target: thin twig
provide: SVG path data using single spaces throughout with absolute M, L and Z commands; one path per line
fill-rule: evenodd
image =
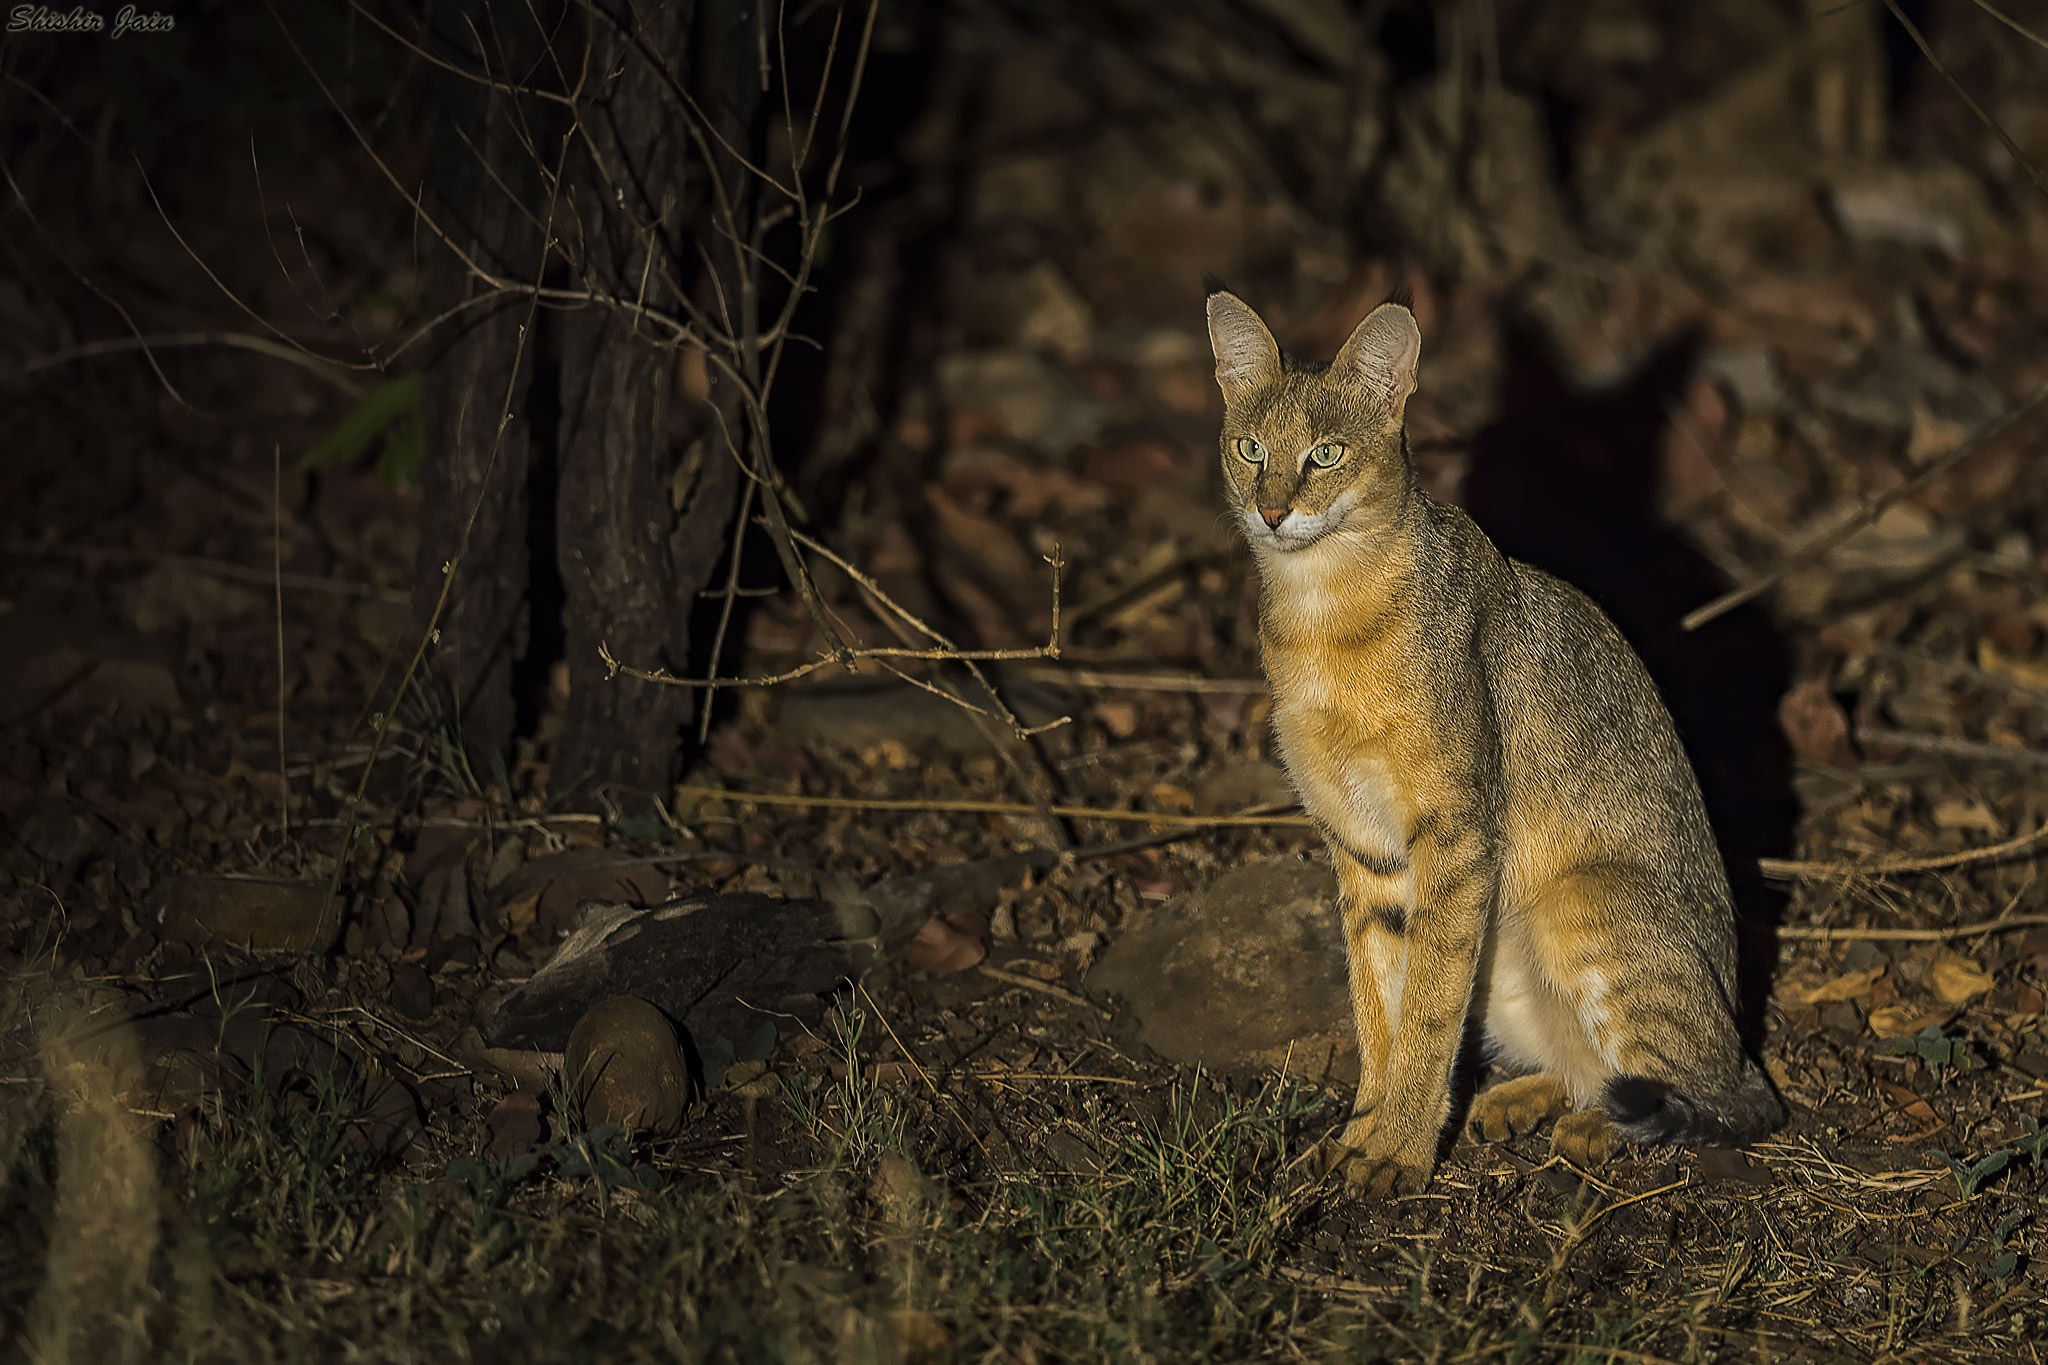
M 1684 630 L 1694 630 L 1767 591 L 1792 573 L 1817 560 L 1879 518 L 1886 511 L 1918 493 L 1974 455 L 2011 431 L 2048 401 L 2048 382 L 2044 382 L 2022 401 L 1989 421 L 1949 453 L 1935 460 L 1890 492 L 1867 500 L 1838 526 L 1809 542 L 1772 569 L 1687 614 L 1681 623 Z
M 976 969 L 979 973 L 1008 985 L 1019 987 L 1045 994 L 1069 1004 L 1085 1008 L 1108 1018 L 1111 1012 L 1083 997 L 1062 987 L 1031 977 L 1006 971 L 983 962 Z
M 1985 0 L 1974 0 L 1975 4 L 1999 22 L 2043 49 L 2048 51 L 2048 39 L 2027 28 Z
M 677 784 L 670 789 L 676 798 L 714 799 L 744 804 L 862 810 L 981 814 L 1034 815 L 1039 811 L 1027 803 L 965 800 L 911 800 L 812 796 L 731 790 L 692 784 Z M 1060 805 L 1051 807 L 1052 813 L 1063 817 L 1146 824 L 1180 828 L 1235 827 L 1313 827 L 1306 815 L 1252 811 L 1214 815 L 1202 815 L 1136 811 L 1097 807 Z
M 1853 734 L 1860 745 L 1890 746 L 1971 761 L 2028 766 L 2048 766 L 2048 751 L 1922 734 L 1877 727 L 1858 725 Z
M 145 337 L 130 311 L 61 252 L 34 212 L 26 193 L 14 178 L 7 162 L 0 159 L 0 179 L 4 179 L 11 194 L 15 211 L 24 217 L 52 255 L 59 260 L 70 274 L 117 313 L 137 339 Z M 144 341 L 140 349 L 161 386 L 180 406 L 197 411 L 163 370 L 152 348 Z
M 371 598 L 400 604 L 410 602 L 410 592 L 398 589 L 385 589 L 369 583 L 298 573 L 275 574 L 264 569 L 206 558 L 121 547 L 44 545 L 18 540 L 0 541 L 0 553 L 91 561 L 130 562 L 166 565 L 229 580 L 271 585 L 274 581 L 289 589 Z
M 1998 919 L 1949 928 L 1843 928 L 1796 926 L 1781 927 L 1777 932 L 1779 939 L 1824 942 L 1857 940 L 1915 942 L 1943 942 L 2007 931 L 2013 929 L 2048 925 L 2048 914 L 2009 915 Z
M 738 585 L 745 543 L 745 534 L 755 494 L 755 484 L 748 480 L 742 488 L 739 509 L 732 523 L 725 590 L 706 663 L 707 672 L 712 683 L 701 700 L 698 729 L 698 744 L 704 744 L 708 738 L 716 694 L 716 681 L 729 627 L 740 591 Z
M 611 654 L 606 643 L 600 642 L 599 656 L 607 666 L 607 677 L 623 674 L 641 681 L 670 686 L 701 688 L 772 686 L 793 681 L 821 669 L 868 659 L 882 660 L 896 658 L 948 662 L 992 661 L 1048 658 L 1046 646 L 970 651 L 883 646 L 877 647 L 849 647 L 845 658 L 826 655 L 776 674 L 739 677 L 677 678 L 664 669 L 644 670 L 623 663 Z
M 1942 62 L 1919 29 L 1895 0 L 1884 0 L 1884 4 L 1893 17 L 1905 30 L 1925 58 L 1964 102 L 1983 125 L 1996 136 L 2007 152 L 2028 176 L 2038 191 L 2048 199 L 2048 183 L 2034 166 L 2014 139 L 1977 101 Z
M 360 398 L 363 388 L 342 371 L 343 362 L 332 361 L 301 346 L 289 345 L 259 335 L 224 331 L 199 331 L 109 338 L 68 347 L 30 360 L 22 366 L 21 373 L 25 376 L 78 361 L 127 351 L 217 346 L 246 350 L 297 365 L 349 398 Z
M 986 1159 L 989 1155 L 988 1150 L 973 1126 L 960 1111 L 959 1100 L 949 1095 L 942 1095 L 926 1068 L 922 1066 L 895 1030 L 864 984 L 856 983 L 856 990 L 865 1002 L 867 1010 L 881 1025 L 913 1071 L 923 1083 L 935 1102 L 950 1100 L 948 1111 Z
M 1109 690 L 1154 691 L 1207 694 L 1249 695 L 1265 693 L 1267 685 L 1264 679 L 1210 678 L 1192 674 L 1162 674 L 1122 673 L 1080 668 L 1041 666 L 1017 670 L 1018 675 L 1030 680 L 1058 685 Z
M 289 775 L 287 771 L 286 719 L 287 660 L 285 650 L 282 556 L 283 522 L 281 499 L 281 444 L 274 444 L 273 469 L 273 564 L 277 660 L 277 737 L 281 784 L 280 789 L 280 834 L 287 838 L 290 833 L 289 798 Z
M 670 686 L 712 689 L 735 686 L 762 687 L 783 684 L 828 667 L 843 666 L 854 672 L 859 661 L 900 659 L 968 663 L 1058 658 L 1060 576 L 1065 562 L 1056 548 L 1046 559 L 1051 568 L 1052 624 L 1045 645 L 975 650 L 960 649 L 884 593 L 873 580 L 813 538 L 787 527 L 791 542 L 822 554 L 894 613 L 940 644 L 930 649 L 905 646 L 846 646 L 839 652 L 823 655 L 778 673 L 741 677 L 678 678 L 663 669 L 646 670 L 625 664 L 612 654 L 606 641 L 599 644 L 599 656 L 606 665 L 608 678 L 623 674 L 641 681 Z M 1026 727 L 1004 708 L 1003 716 L 1022 737 L 1064 722 L 1033 728 Z M 973 710 L 962 698 L 950 698 Z
M 1560 1255 L 1566 1254 L 1584 1241 L 1593 1227 L 1609 1215 L 1623 1208 L 1687 1187 L 1691 1182 L 1688 1174 L 1673 1182 L 1617 1200 L 1600 1208 L 1572 1229 Z
M 906 626 L 945 649 L 952 651 L 987 697 L 998 716 L 1018 739 L 1067 723 L 1067 717 L 1036 728 L 1025 727 L 975 660 L 961 657 L 956 643 L 901 605 L 874 580 L 821 542 L 797 532 L 802 543 L 846 573 L 869 598 L 871 607 L 906 647 L 910 647 Z M 1044 657 L 1058 658 L 1060 650 L 1061 606 L 1061 576 L 1065 562 L 1056 543 L 1045 561 L 1051 566 L 1051 621 Z M 980 711 L 949 690 L 942 694 L 972 712 Z M 1009 761 L 1007 750 L 999 750 L 1005 757 Z
M 1839 863 L 1787 860 L 1770 858 L 1759 859 L 1759 867 L 1766 876 L 1783 879 L 1809 879 L 1869 877 L 1929 871 L 1998 859 L 2020 851 L 2048 838 L 2048 823 L 2034 831 L 1996 845 L 1946 854 L 1877 860 L 1859 863 Z

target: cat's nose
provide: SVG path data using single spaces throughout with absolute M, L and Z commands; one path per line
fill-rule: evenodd
M 1258 509 L 1261 517 L 1269 528 L 1277 530 L 1290 513 L 1292 509 L 1284 506 L 1275 508 L 1262 507 Z

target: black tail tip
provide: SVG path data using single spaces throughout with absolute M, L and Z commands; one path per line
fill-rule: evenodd
M 1785 1107 L 1761 1072 L 1753 1069 L 1736 1084 L 1709 1094 L 1692 1094 L 1667 1083 L 1637 1074 L 1611 1077 L 1603 1088 L 1601 1106 L 1625 1137 L 1638 1143 L 1695 1146 L 1741 1147 L 1761 1138 L 1785 1120 Z
M 1602 1105 L 1613 1122 L 1624 1128 L 1641 1127 L 1656 1120 L 1664 1110 L 1670 1087 L 1646 1077 L 1634 1075 L 1612 1077 L 1606 1084 L 1602 1097 Z

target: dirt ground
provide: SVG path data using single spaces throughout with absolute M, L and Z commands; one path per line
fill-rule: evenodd
M 431 666 L 393 695 L 414 646 L 418 505 L 402 418 L 341 441 L 371 385 L 272 352 L 271 325 L 325 356 L 353 357 L 418 325 L 421 267 L 408 208 L 339 128 L 294 68 L 221 102 L 192 87 L 200 59 L 275 57 L 275 30 L 212 13 L 127 50 L 12 46 L 0 371 L 9 376 L 0 577 L 0 1338 L 29 1359 L 821 1359 L 2038 1360 L 2048 1326 L 2041 1275 L 2048 1087 L 2048 477 L 2048 181 L 2048 8 L 2011 6 L 1389 6 L 1215 1 L 1169 17 L 1134 4 L 881 11 L 874 120 L 848 172 L 864 195 L 820 280 L 816 349 L 790 384 L 786 473 L 805 512 L 824 606 L 864 643 L 895 644 L 908 614 L 997 659 L 980 670 L 1032 738 L 1019 741 L 957 661 L 721 689 L 691 768 L 669 792 L 551 793 L 547 765 L 560 671 L 515 755 L 468 754 Z M 1425 337 L 1410 434 L 1426 486 L 1467 506 L 1503 547 L 1585 586 L 1639 645 L 1693 750 L 1738 885 L 1758 1047 L 1793 1117 L 1748 1152 L 1629 1150 L 1597 1172 L 1551 1160 L 1544 1137 L 1453 1145 L 1425 1195 L 1367 1204 L 1307 1166 L 1350 1098 L 1327 1058 L 1186 1060 L 1090 973 L 1119 940 L 1233 870 L 1322 853 L 1272 764 L 1250 559 L 1222 519 L 1202 272 L 1219 272 L 1303 355 L 1327 355 L 1371 306 L 1402 290 Z M 598 907 L 714 902 L 744 892 L 816 910 L 817 933 L 759 977 L 787 996 L 760 1027 L 692 1036 L 687 1110 L 666 1134 L 586 1122 L 550 1041 L 500 1027 L 518 996 Z M 750 528 L 728 672 L 769 677 L 820 657 L 812 619 Z M 419 140 L 401 121 L 370 134 L 402 183 L 423 173 Z M 681 932 L 661 941 L 678 977 L 743 950 Z M 1682 618 L 1739 586 L 1753 591 L 1692 630 Z M 906 878 L 964 869 L 929 899 Z M 634 689 L 635 641 L 607 642 Z

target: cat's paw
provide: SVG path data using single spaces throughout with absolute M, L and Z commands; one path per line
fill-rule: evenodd
M 1340 1174 L 1350 1190 L 1368 1199 L 1383 1199 L 1422 1192 L 1433 1174 L 1433 1151 L 1411 1151 L 1395 1148 L 1383 1141 L 1375 1141 L 1375 1114 L 1355 1117 L 1340 1137 L 1325 1140 L 1316 1151 L 1316 1169 L 1324 1176 Z
M 1530 1132 L 1547 1120 L 1565 1113 L 1568 1107 L 1565 1088 L 1558 1078 L 1540 1074 L 1514 1078 L 1497 1083 L 1475 1097 L 1467 1125 L 1470 1135 L 1477 1141 L 1495 1142 Z
M 1553 1129 L 1551 1150 L 1582 1169 L 1589 1170 L 1605 1164 L 1619 1146 L 1622 1136 L 1604 1112 L 1597 1109 L 1573 1111 L 1560 1118 Z
M 1382 1200 L 1421 1193 L 1430 1182 L 1433 1172 L 1431 1162 L 1402 1154 L 1353 1149 L 1343 1149 L 1333 1156 L 1331 1168 L 1341 1173 L 1347 1187 L 1353 1193 L 1370 1200 Z

